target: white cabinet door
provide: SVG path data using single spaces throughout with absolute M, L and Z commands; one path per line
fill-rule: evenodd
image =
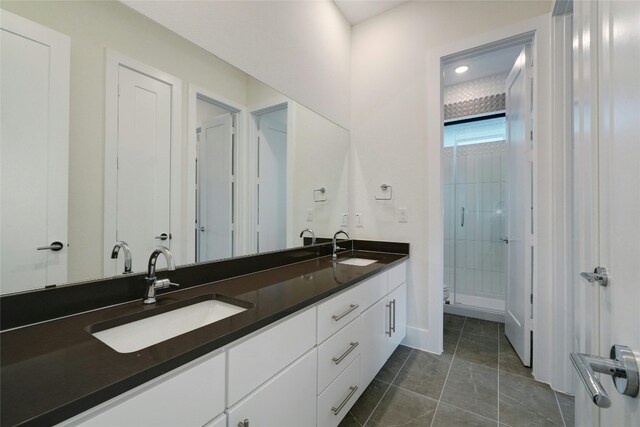
M 227 427 L 227 414 L 223 413 L 205 425 L 204 427 Z
M 316 421 L 316 385 L 317 351 L 314 349 L 295 362 L 269 381 L 228 410 L 229 426 L 235 427 L 247 420 L 249 427 L 287 427 L 314 426 Z
M 69 112 L 69 68 L 70 42 L 67 36 L 3 10 L 2 9 L 0 36 L 0 97 L 2 104 L 0 111 L 0 181 L 2 185 L 0 200 L 0 279 L 3 293 L 15 292 L 67 281 L 67 243 Z M 63 245 L 60 250 L 36 249 L 49 246 L 56 241 Z
M 361 345 L 361 362 L 362 384 L 367 384 L 372 381 L 375 376 L 385 363 L 388 357 L 388 329 L 389 331 L 387 300 L 384 297 L 361 314 L 361 334 L 362 338 Z
M 212 357 L 208 355 L 164 375 L 65 422 L 60 425 L 68 426 L 123 427 L 129 426 L 152 427 L 192 426 L 197 427 L 202 426 L 223 412 L 225 407 L 225 353 L 220 353 Z
M 387 299 L 391 309 L 391 335 L 388 341 L 388 356 L 391 355 L 402 341 L 406 335 L 406 284 L 404 284 L 389 294 Z

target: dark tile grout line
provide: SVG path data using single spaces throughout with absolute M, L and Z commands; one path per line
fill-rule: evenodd
M 450 362 L 449 368 L 443 384 L 442 389 L 435 408 L 434 415 L 430 424 L 430 427 L 432 427 L 435 420 L 440 403 L 446 387 L 449 375 L 452 368 L 453 363 L 458 346 L 462 337 L 462 333 L 466 324 L 467 318 L 465 317 L 463 324 L 460 330 L 460 334 L 455 348 L 452 356 Z
M 411 349 L 405 360 L 402 365 L 398 370 L 396 374 L 390 383 L 386 383 L 388 384 L 387 388 L 376 405 L 375 406 L 365 421 L 363 425 L 363 427 L 367 425 L 367 424 L 386 395 L 390 389 L 390 388 L 402 369 L 404 367 L 408 360 L 411 355 L 415 351 L 412 347 Z

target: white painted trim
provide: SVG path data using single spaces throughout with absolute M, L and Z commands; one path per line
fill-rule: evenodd
M 50 213 L 55 211 L 55 215 L 47 214 L 47 240 L 43 244 L 61 240 L 65 246 L 60 252 L 47 251 L 47 274 L 46 283 L 38 286 L 49 284 L 63 284 L 67 282 L 68 274 L 69 251 L 68 247 L 69 241 L 69 176 L 70 112 L 70 38 L 66 35 L 10 12 L 0 9 L 1 28 L 23 37 L 27 37 L 50 48 L 49 99 L 48 135 L 49 165 L 56 165 L 47 171 L 47 204 Z
M 196 124 L 197 116 L 197 96 L 201 95 L 214 101 L 218 105 L 236 114 L 235 153 L 235 183 L 234 246 L 236 250 L 234 256 L 243 255 L 243 245 L 245 229 L 243 212 L 246 204 L 241 202 L 245 191 L 242 180 L 237 178 L 243 176 L 240 166 L 245 164 L 246 146 L 246 116 L 247 110 L 245 106 L 236 103 L 216 93 L 193 84 L 189 82 L 188 87 L 187 112 L 187 152 L 186 201 L 184 221 L 182 225 L 184 262 L 189 263 L 195 263 L 195 240 L 193 219 L 196 213 L 196 202 L 195 191 L 196 187 L 195 172 L 195 165 L 197 142 Z
M 534 319 L 536 332 L 534 336 L 534 375 L 539 381 L 552 382 L 552 366 L 565 356 L 555 352 L 549 341 L 556 333 L 552 318 L 548 312 L 557 306 L 551 295 L 554 284 L 552 274 L 553 257 L 552 246 L 552 217 L 551 213 L 552 199 L 555 190 L 551 177 L 551 122 L 550 50 L 550 15 L 546 14 L 531 19 L 433 49 L 427 54 L 427 158 L 424 163 L 431 172 L 427 178 L 427 189 L 430 201 L 427 212 L 427 223 L 429 232 L 427 238 L 427 260 L 419 260 L 427 264 L 429 301 L 436 301 L 430 305 L 428 324 L 434 326 L 430 330 L 439 331 L 437 346 L 431 348 L 437 352 L 442 352 L 443 280 L 443 217 L 441 162 L 442 126 L 443 121 L 440 62 L 442 57 L 532 32 L 535 36 L 532 52 L 534 59 L 534 139 L 535 189 L 534 202 L 538 207 L 534 221 L 536 256 L 534 264 Z
M 103 248 L 104 270 L 102 275 L 112 267 L 114 261 L 106 256 L 110 253 L 114 243 L 113 238 L 116 232 L 117 200 L 117 153 L 118 131 L 118 69 L 121 65 L 132 70 L 148 76 L 171 86 L 171 149 L 170 206 L 170 216 L 171 250 L 177 264 L 185 263 L 182 252 L 183 236 L 182 231 L 182 160 L 182 80 L 167 73 L 107 48 L 106 53 L 105 108 L 105 171 L 104 194 L 104 237 Z

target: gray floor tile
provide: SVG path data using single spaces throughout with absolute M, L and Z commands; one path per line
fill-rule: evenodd
M 456 357 L 453 361 L 449 374 L 447 378 L 442 397 L 442 401 L 457 407 L 497 421 L 498 409 L 498 371 L 494 369 L 489 368 L 465 361 Z
M 553 390 L 548 385 L 501 371 L 499 375 L 499 417 L 500 421 L 513 426 L 562 426 L 563 422 Z
M 444 354 L 453 355 L 457 345 L 461 332 L 460 330 L 445 329 L 443 336 L 443 346 Z
M 557 398 L 560 406 L 561 414 L 564 420 L 566 427 L 573 427 L 575 424 L 575 397 L 567 395 L 559 392 L 555 392 Z
M 374 379 L 365 390 L 348 413 L 340 424 L 339 427 L 363 426 L 371 415 L 387 390 L 391 386 L 388 384 Z
M 493 336 L 497 337 L 500 323 L 477 319 L 467 318 L 463 328 L 463 332 L 477 335 L 488 336 Z
M 365 426 L 370 427 L 384 427 L 401 425 L 411 427 L 426 427 L 430 426 L 437 406 L 437 402 L 424 396 L 391 386 Z
M 451 357 L 444 355 L 440 356 L 416 350 L 410 355 L 405 364 L 392 384 L 435 399 L 439 399 L 451 362 Z
M 376 375 L 375 379 L 388 383 L 391 383 L 396 376 L 401 367 L 403 366 L 412 350 L 411 348 L 404 346 L 398 346 L 397 348 L 384 365 L 381 369 Z
M 496 369 L 498 368 L 498 339 L 497 330 L 495 336 L 486 336 L 469 333 L 464 329 L 460 338 L 456 352 L 454 357 Z
M 460 331 L 462 328 L 465 321 L 465 317 L 446 313 L 444 315 L 444 329 L 455 330 Z
M 496 421 L 491 420 L 469 412 L 451 406 L 441 402 L 438 407 L 433 422 L 432 427 L 460 427 L 465 426 L 492 427 L 496 427 Z
M 499 338 L 499 369 L 511 373 L 527 377 L 528 378 L 533 378 L 531 368 L 525 367 L 522 363 L 519 357 L 505 336 L 502 333 Z

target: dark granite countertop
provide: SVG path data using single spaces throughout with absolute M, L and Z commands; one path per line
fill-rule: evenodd
M 376 259 L 376 263 L 362 267 L 334 263 L 329 255 L 272 269 L 162 294 L 155 305 L 145 306 L 139 301 L 117 305 L 0 333 L 0 404 L 1 410 L 0 421 L 2 426 L 25 425 L 52 425 L 69 418 L 210 352 L 387 269 L 407 259 L 407 254 L 363 251 L 343 252 L 339 258 L 356 257 Z M 86 329 L 97 323 L 142 312 L 164 310 L 171 304 L 210 294 L 217 294 L 242 300 L 253 304 L 252 308 L 233 316 L 132 353 L 118 353 L 91 335 Z

